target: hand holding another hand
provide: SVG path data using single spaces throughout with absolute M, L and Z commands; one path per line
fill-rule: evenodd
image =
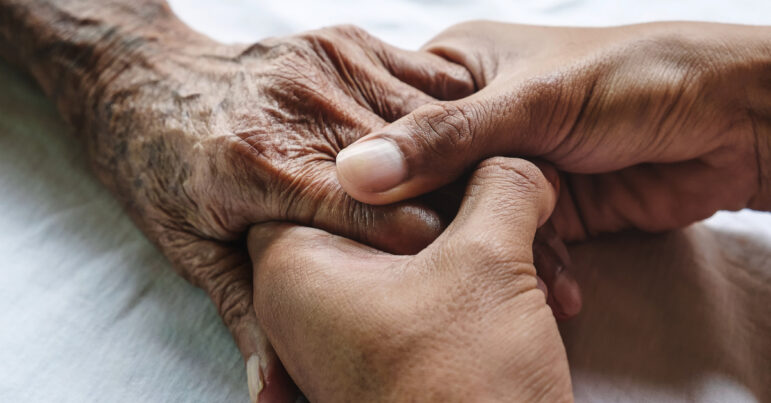
M 287 392 L 280 364 L 258 326 L 252 302 L 251 266 L 244 242 L 250 225 L 277 220 L 313 226 L 392 252 L 415 252 L 431 242 L 443 229 L 443 219 L 423 204 L 413 202 L 371 207 L 349 198 L 336 181 L 334 160 L 338 151 L 362 136 L 436 98 L 454 98 L 470 93 L 474 87 L 467 70 L 428 53 L 403 51 L 388 45 L 354 27 L 334 27 L 281 38 L 269 38 L 249 46 L 221 44 L 197 33 L 182 23 L 162 0 L 100 1 L 0 0 L 0 55 L 29 71 L 83 140 L 96 175 L 109 187 L 150 240 L 157 245 L 181 275 L 210 295 L 248 364 L 250 391 L 277 397 Z
M 424 46 L 426 50 L 468 67 L 480 91 L 462 100 L 429 104 L 360 140 L 338 154 L 338 176 L 346 191 L 361 202 L 384 204 L 408 198 L 444 186 L 483 158 L 496 155 L 537 157 L 549 161 L 563 172 L 560 198 L 552 221 L 559 234 L 569 240 L 631 227 L 649 231 L 673 229 L 707 217 L 721 209 L 771 209 L 771 106 L 769 28 L 700 23 L 661 23 L 605 28 L 541 27 L 480 21 L 460 24 L 444 32 Z M 378 175 L 370 177 L 371 165 L 378 165 Z
M 556 192 L 538 168 L 525 160 L 497 158 L 483 162 L 471 178 L 459 214 L 443 234 L 424 250 L 413 256 L 394 256 L 318 229 L 271 222 L 253 227 L 249 236 L 249 251 L 254 265 L 255 305 L 261 325 L 290 375 L 311 401 L 366 401 L 370 402 L 435 401 L 451 402 L 484 401 L 558 402 L 571 400 L 571 389 L 566 356 L 555 321 L 541 291 L 537 289 L 532 247 L 536 229 L 545 223 L 556 201 Z
M 176 18 L 163 0 L 93 2 L 89 0 L 67 2 L 11 0 L 0 2 L 0 53 L 31 73 L 83 139 L 96 175 L 112 190 L 150 240 L 155 243 L 182 276 L 209 293 L 247 362 L 250 392 L 264 401 L 292 400 L 289 382 L 259 326 L 252 302 L 253 280 L 244 240 L 250 225 L 273 221 L 286 221 L 314 227 L 394 253 L 414 253 L 430 243 L 443 229 L 446 219 L 418 200 L 378 207 L 351 200 L 337 182 L 334 162 L 337 152 L 362 136 L 380 128 L 424 104 L 469 95 L 474 86 L 467 69 L 425 52 L 409 52 L 392 47 L 354 27 L 334 27 L 281 38 L 270 38 L 249 46 L 220 44 L 193 31 Z

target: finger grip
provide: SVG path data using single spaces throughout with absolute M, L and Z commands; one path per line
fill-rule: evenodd
M 486 123 L 491 121 L 490 111 L 484 105 L 484 100 L 471 97 L 457 101 L 428 104 L 380 130 L 363 138 L 340 152 L 337 157 L 337 176 L 344 189 L 357 200 L 371 204 L 386 204 L 410 198 L 433 190 L 453 181 L 468 168 L 495 149 L 489 143 L 495 140 L 495 129 Z

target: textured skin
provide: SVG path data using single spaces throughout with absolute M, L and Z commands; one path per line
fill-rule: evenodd
M 112 190 L 144 233 L 161 249 L 181 275 L 209 293 L 246 359 L 258 353 L 267 386 L 264 400 L 285 398 L 285 379 L 272 351 L 257 324 L 252 302 L 251 266 L 243 242 L 250 224 L 276 220 L 291 221 L 324 229 L 393 252 L 416 252 L 436 237 L 443 227 L 441 216 L 417 202 L 375 208 L 353 201 L 340 189 L 335 178 L 334 161 L 337 151 L 357 138 L 427 102 L 436 100 L 430 95 L 453 98 L 474 90 L 468 71 L 436 56 L 394 49 L 354 27 L 336 27 L 285 38 L 272 38 L 250 46 L 219 44 L 185 27 L 162 1 L 24 1 L 0 0 L 0 54 L 31 74 L 83 139 L 96 175 Z
M 255 300 L 260 320 L 294 380 L 313 402 L 572 402 L 571 385 L 566 355 L 552 314 L 536 284 L 532 245 L 537 227 L 546 221 L 556 201 L 556 192 L 536 165 L 523 160 L 497 157 L 483 161 L 472 176 L 457 216 L 437 240 L 415 256 L 395 256 L 316 229 L 279 223 L 254 226 L 248 240 L 257 278 Z M 296 250 L 291 256 L 284 252 L 291 246 Z
M 771 129 L 771 28 L 705 23 L 666 22 L 616 27 L 589 28 L 547 27 L 477 21 L 450 27 L 423 48 L 469 68 L 480 91 L 462 100 L 424 106 L 360 142 L 383 138 L 398 145 L 408 165 L 406 180 L 385 192 L 367 192 L 366 179 L 357 185 L 343 181 L 344 187 L 358 200 L 381 204 L 407 199 L 434 189 L 463 174 L 481 158 L 496 155 L 546 159 L 562 172 L 562 198 L 552 220 L 559 234 L 568 239 L 582 239 L 600 233 L 632 228 L 653 231 L 671 230 L 705 218 L 722 209 L 771 209 L 769 171 Z

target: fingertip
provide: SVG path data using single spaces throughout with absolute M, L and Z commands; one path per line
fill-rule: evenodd
M 433 56 L 440 60 L 444 67 L 438 70 L 438 74 L 434 75 L 436 82 L 430 90 L 431 95 L 438 99 L 447 101 L 461 99 L 474 93 L 477 89 L 475 81 L 470 71 L 465 67 L 452 61 L 445 59 L 440 56 L 428 53 L 431 56 Z
M 564 243 L 557 234 L 552 224 L 549 222 L 538 229 L 533 246 L 534 261 L 539 275 L 545 282 L 550 291 L 548 302 L 557 318 L 564 319 L 574 316 L 580 312 L 582 303 L 580 287 L 570 271 L 573 267 L 569 253 Z
M 559 174 L 555 167 L 551 164 L 540 160 L 528 161 L 537 167 L 539 175 L 532 175 L 539 178 L 534 180 L 541 180 L 545 179 L 547 186 L 544 186 L 546 200 L 544 204 L 545 210 L 541 212 L 539 219 L 539 227 L 544 226 L 551 216 L 558 200 L 560 182 L 559 179 Z
M 570 318 L 575 316 L 581 311 L 582 305 L 582 299 L 580 287 L 573 277 L 567 272 L 562 272 L 557 277 L 554 283 L 552 292 L 559 308 L 562 318 Z
M 274 403 L 295 402 L 302 394 L 287 373 L 280 361 L 276 360 L 271 363 L 267 363 L 262 360 L 256 355 L 252 355 L 248 360 L 246 364 L 247 378 L 250 401 L 253 403 Z

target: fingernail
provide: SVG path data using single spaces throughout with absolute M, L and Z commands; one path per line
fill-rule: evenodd
M 403 182 L 407 174 L 407 167 L 403 155 L 397 146 L 393 142 L 383 139 L 373 139 L 351 145 L 340 152 L 336 158 L 338 176 L 342 182 L 346 182 L 362 191 L 369 192 L 382 192 L 390 189 Z
M 556 278 L 552 290 L 554 298 L 561 309 L 561 313 L 567 317 L 571 317 L 574 316 L 580 312 L 582 304 L 582 300 L 579 287 L 576 281 L 566 272 L 562 272 Z
M 256 355 L 252 355 L 248 360 L 246 366 L 248 388 L 251 402 L 253 403 L 257 403 L 259 399 L 259 395 L 262 390 L 264 385 L 263 382 L 262 371 L 260 367 L 260 358 Z

